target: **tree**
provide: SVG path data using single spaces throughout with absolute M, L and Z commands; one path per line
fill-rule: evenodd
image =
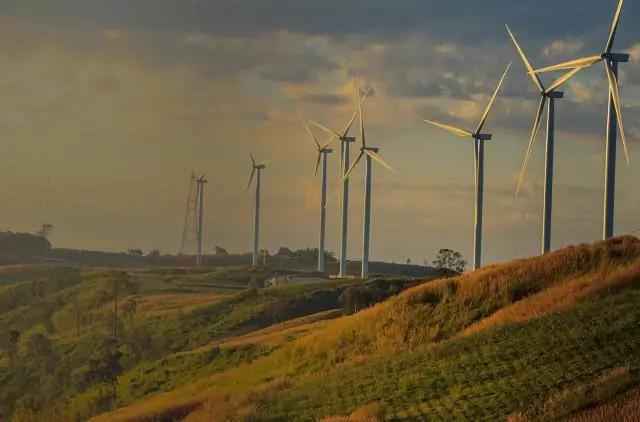
M 156 248 L 157 249 L 151 249 L 148 254 L 149 257 L 155 259 L 160 258 L 161 254 L 160 250 Z
M 142 250 L 143 249 L 135 248 L 129 248 L 127 253 L 132 256 L 143 256 L 144 254 Z
M 215 255 L 228 255 L 228 251 L 224 248 L 216 245 L 214 248 L 215 251 Z
M 433 267 L 445 274 L 446 276 L 457 275 L 463 273 L 468 262 L 460 253 L 452 249 L 440 249 L 437 254 L 435 259 L 432 262 Z
M 112 335 L 115 340 L 117 337 L 117 324 L 118 302 L 120 291 L 126 289 L 129 285 L 131 280 L 129 274 L 123 271 L 114 271 L 110 273 L 109 282 L 109 294 L 114 303 L 113 320 Z
M 406 263 L 408 265 L 412 264 L 411 263 L 411 259 L 409 258 L 407 258 Z
M 112 403 L 113 408 L 117 407 L 117 385 L 118 377 L 123 371 L 123 367 L 120 361 L 123 355 L 118 349 L 115 337 L 104 342 L 94 356 L 90 359 L 89 364 L 90 369 L 87 375 L 88 379 L 100 382 L 104 382 L 110 384 L 112 389 Z
M 123 312 L 125 316 L 129 321 L 130 324 L 132 324 L 137 308 L 137 302 L 135 298 L 130 298 L 123 306 Z
M 296 253 L 292 251 L 292 250 L 284 246 L 279 248 L 276 255 L 281 256 L 288 257 L 292 257 L 296 256 Z

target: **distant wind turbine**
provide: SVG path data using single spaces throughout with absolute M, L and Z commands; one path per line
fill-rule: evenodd
M 253 156 L 249 151 L 249 155 L 252 165 L 252 171 L 247 185 L 244 192 L 248 191 L 255 174 L 256 178 L 255 205 L 254 228 L 253 251 L 253 256 L 252 265 L 258 265 L 259 259 L 259 236 L 260 214 L 260 200 L 261 178 L 261 171 L 266 168 L 266 162 L 269 160 L 265 160 L 257 164 Z
M 368 278 L 369 270 L 368 272 L 370 244 L 371 201 L 372 169 L 372 158 L 391 171 L 396 172 L 378 155 L 379 148 L 367 146 L 364 130 L 363 115 L 361 103 L 359 108 L 360 116 L 361 143 L 360 152 L 357 158 L 344 175 L 343 181 L 346 181 L 357 166 L 361 159 L 366 156 L 365 181 L 364 211 L 363 226 L 363 233 L 361 278 L 364 279 Z M 356 83 L 357 86 L 358 98 L 360 97 L 359 84 L 359 79 Z
M 347 272 L 346 260 L 347 248 L 347 234 L 349 194 L 349 180 L 344 178 L 349 168 L 349 161 L 350 143 L 355 142 L 355 137 L 351 137 L 347 136 L 350 129 L 363 102 L 370 90 L 369 88 L 365 93 L 361 99 L 358 91 L 359 100 L 357 107 L 352 116 L 345 129 L 340 132 L 335 132 L 314 120 L 310 118 L 310 122 L 322 130 L 332 135 L 341 141 L 341 174 L 340 176 L 342 197 L 341 224 L 341 239 L 340 264 L 338 277 L 341 278 L 345 276 Z
M 317 150 L 317 157 L 312 182 L 312 186 L 315 182 L 320 165 L 322 165 L 321 180 L 321 193 L 320 216 L 320 229 L 318 255 L 318 272 L 323 273 L 325 270 L 325 232 L 326 210 L 327 170 L 327 154 L 332 153 L 333 150 L 327 147 L 333 142 L 334 138 L 332 135 L 324 144 L 320 144 L 300 115 L 298 112 L 299 118 L 306 131 L 312 139 L 316 146 Z
M 473 268 L 474 270 L 480 267 L 481 263 L 482 227 L 483 194 L 484 178 L 484 141 L 493 139 L 491 134 L 483 134 L 481 131 L 511 64 L 510 62 L 500 80 L 492 96 L 477 128 L 473 133 L 468 131 L 439 123 L 432 121 L 423 119 L 423 121 L 453 133 L 459 136 L 472 138 L 475 142 L 474 149 L 474 164 L 475 170 L 474 174 L 475 182 L 475 219 Z
M 195 179 L 196 183 L 197 216 L 197 225 L 196 229 L 197 237 L 197 250 L 196 265 L 201 267 L 202 263 L 202 245 L 203 223 L 203 208 L 204 186 L 208 181 L 206 177 L 208 171 L 205 171 L 200 177 L 196 178 L 192 175 Z
M 609 93 L 605 155 L 605 175 L 603 225 L 603 240 L 613 236 L 614 220 L 616 161 L 616 146 L 617 126 L 619 126 L 622 144 L 627 164 L 629 166 L 629 158 L 621 111 L 618 84 L 618 63 L 625 63 L 629 61 L 629 54 L 611 52 L 616 33 L 623 4 L 623 0 L 619 0 L 608 39 L 603 52 L 598 55 L 576 59 L 531 71 L 529 73 L 538 73 L 550 71 L 588 67 L 598 62 L 603 61 L 609 85 Z
M 519 53 L 526 68 L 535 85 L 539 90 L 541 99 L 526 152 L 517 186 L 516 195 L 518 195 L 540 126 L 542 116 L 546 101 L 549 101 L 547 120 L 544 190 L 542 245 L 542 254 L 547 253 L 550 249 L 551 227 L 551 220 L 553 189 L 554 151 L 555 103 L 556 99 L 563 98 L 564 93 L 557 90 L 562 84 L 580 70 L 580 68 L 573 69 L 561 77 L 550 86 L 545 88 L 538 76 L 533 71 L 532 67 L 508 26 L 505 25 L 510 37 Z

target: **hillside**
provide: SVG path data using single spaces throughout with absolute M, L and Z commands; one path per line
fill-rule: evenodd
M 84 420 L 96 414 L 92 421 L 204 421 L 413 420 L 425 418 L 439 420 L 594 420 L 598 415 L 629 412 L 637 407 L 640 384 L 640 240 L 629 236 L 567 248 L 543 256 L 517 260 L 448 279 L 377 278 L 367 282 L 342 280 L 264 289 L 247 289 L 251 280 L 268 275 L 265 268 L 204 269 L 185 273 L 174 269 L 130 271 L 127 276 L 105 270 L 65 269 L 45 290 L 15 276 L 13 284 L 0 288 L 0 324 L 19 328 L 23 339 L 0 360 L 0 385 L 6 388 L 0 401 L 3 411 L 22 421 Z M 113 327 L 113 301 L 100 295 L 119 277 L 124 277 L 117 328 L 117 344 L 108 343 Z M 35 291 L 37 300 L 8 307 L 6 298 L 29 297 Z M 113 369 L 118 375 L 116 387 L 118 410 L 111 410 Z M 52 359 L 58 364 L 50 375 L 44 375 Z M 120 367 L 107 364 L 118 354 Z M 49 344 L 35 333 L 46 333 Z
M 90 269 L 60 266 L 13 266 L 0 269 L 0 324 L 3 328 L 0 342 L 0 414 L 21 421 L 83 420 L 111 408 L 112 382 L 117 374 L 118 401 L 123 405 L 157 392 L 168 391 L 189 383 L 194 377 L 216 373 L 269 354 L 283 343 L 340 316 L 349 303 L 342 303 L 341 296 L 346 289 L 353 299 L 370 304 L 415 285 L 421 280 L 405 279 L 382 280 L 382 285 L 340 280 L 320 282 L 316 284 L 292 284 L 270 289 L 251 289 L 272 274 L 265 267 L 225 267 L 217 269 L 185 269 L 166 268 L 139 270 Z
M 640 240 L 628 236 L 600 243 L 566 248 L 544 256 L 518 260 L 449 279 L 425 283 L 353 315 L 341 317 L 308 331 L 304 336 L 288 340 L 270 354 L 219 374 L 197 377 L 188 385 L 93 419 L 139 421 L 183 419 L 187 421 L 242 420 L 242 415 L 252 415 L 253 420 L 305 420 L 358 413 L 387 420 L 412 420 L 423 417 L 451 420 L 536 420 L 554 415 L 562 419 L 568 413 L 608 399 L 637 385 L 640 360 L 640 296 Z

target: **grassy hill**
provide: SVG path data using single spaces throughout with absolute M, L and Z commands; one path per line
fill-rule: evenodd
M 131 271 L 121 290 L 117 344 L 108 345 L 113 327 L 113 300 L 101 293 L 109 290 L 118 274 L 104 270 L 66 269 L 44 288 L 37 282 L 16 280 L 0 289 L 0 326 L 19 327 L 22 341 L 8 347 L 0 363 L 1 409 L 21 421 L 86 420 L 99 421 L 251 421 L 506 420 L 513 421 L 561 420 L 586 421 L 632 414 L 640 402 L 640 239 L 621 237 L 598 243 L 565 248 L 542 256 L 517 260 L 448 279 L 377 278 L 366 282 L 337 280 L 315 284 L 287 285 L 269 289 L 248 289 L 251 280 L 268 275 L 264 267 L 184 272 L 173 269 Z M 107 377 L 96 377 L 100 364 L 91 361 L 115 351 L 122 353 L 117 386 L 117 410 L 112 410 L 113 389 Z M 47 348 L 38 333 L 45 333 L 52 346 Z M 55 370 L 46 371 L 50 361 L 56 361 Z M 75 324 L 78 313 L 83 315 L 82 324 Z

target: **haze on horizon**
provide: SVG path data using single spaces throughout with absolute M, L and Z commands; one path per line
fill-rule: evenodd
M 175 252 L 179 251 L 190 170 L 210 170 L 205 196 L 205 252 L 217 244 L 235 252 L 251 250 L 253 195 L 243 192 L 251 169 L 245 147 L 259 158 L 277 157 L 263 173 L 261 246 L 275 252 L 279 246 L 316 247 L 318 234 L 317 207 L 304 208 L 315 157 L 313 146 L 296 117 L 295 109 L 332 127 L 343 127 L 355 106 L 355 68 L 372 91 L 364 104 L 368 138 L 398 174 L 374 167 L 371 259 L 421 262 L 442 247 L 453 248 L 471 257 L 473 213 L 473 157 L 470 141 L 444 133 L 421 122 L 422 118 L 473 128 L 508 61 L 514 62 L 485 129 L 494 134 L 486 149 L 483 264 L 539 253 L 544 134 L 540 134 L 519 199 L 513 195 L 539 98 L 503 26 L 508 23 L 535 68 L 600 51 L 608 31 L 616 0 L 594 2 L 542 0 L 531 5 L 519 2 L 456 0 L 440 2 L 376 0 L 283 2 L 192 0 L 158 2 L 152 8 L 143 0 L 42 0 L 1 0 L 0 5 L 0 173 L 0 230 L 35 231 L 46 218 L 54 223 L 53 245 L 61 247 L 123 251 L 130 247 Z M 565 97 L 557 103 L 555 181 L 552 247 L 598 240 L 601 234 L 606 83 L 601 67 L 583 70 L 564 87 Z M 621 98 L 631 161 L 628 168 L 618 147 L 615 232 L 620 235 L 640 228 L 640 194 L 634 186 L 640 175 L 640 29 L 630 21 L 640 14 L 640 5 L 628 1 L 621 19 L 615 49 L 632 53 L 630 63 L 620 65 Z M 352 175 L 348 258 L 361 259 L 363 169 Z M 337 201 L 328 209 L 327 248 L 339 250 L 339 215 Z M 340 157 L 337 150 L 330 158 L 330 189 L 334 188 Z M 51 177 L 48 212 L 45 208 L 48 173 Z M 557 75 L 542 74 L 545 83 Z

